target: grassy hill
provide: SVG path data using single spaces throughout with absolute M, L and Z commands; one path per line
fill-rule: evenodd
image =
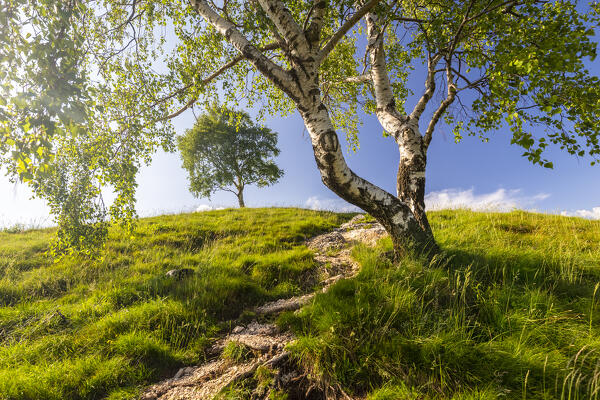
M 430 262 L 409 256 L 399 265 L 392 265 L 388 258 L 391 242 L 384 238 L 375 249 L 357 245 L 352 254 L 363 266 L 357 277 L 337 283 L 328 293 L 321 294 L 299 313 L 282 314 L 277 323 L 300 337 L 291 349 L 294 359 L 316 379 L 342 386 L 347 392 L 375 399 L 494 399 L 499 397 L 519 399 L 588 399 L 600 395 L 600 292 L 600 222 L 520 212 L 503 214 L 446 211 L 430 213 L 432 226 L 445 255 Z M 339 225 L 353 215 L 290 209 L 251 209 L 218 211 L 142 219 L 133 237 L 114 229 L 102 261 L 91 261 L 74 257 L 55 262 L 44 255 L 52 231 L 0 232 L 0 399 L 133 399 L 143 386 L 174 373 L 179 367 L 204 361 L 207 348 L 233 318 L 252 319 L 250 308 L 265 301 L 310 291 L 316 281 L 313 254 L 302 244 L 305 239 Z M 179 281 L 164 274 L 174 268 L 192 268 L 195 274 Z

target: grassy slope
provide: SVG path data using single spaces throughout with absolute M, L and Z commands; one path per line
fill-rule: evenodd
M 242 311 L 267 300 L 299 293 L 308 289 L 314 264 L 310 251 L 302 244 L 304 240 L 340 224 L 352 216 L 293 209 L 251 209 L 243 211 L 229 210 L 142 219 L 134 238 L 115 230 L 111 235 L 105 259 L 99 263 L 70 257 L 55 264 L 43 255 L 52 233 L 48 230 L 0 234 L 0 399 L 63 399 L 132 398 L 142 384 L 158 380 L 182 366 L 203 361 L 203 351 L 225 321 L 239 316 Z M 196 269 L 194 277 L 179 281 L 164 276 L 167 270 L 183 267 Z
M 405 259 L 399 268 L 390 264 L 384 253 L 392 248 L 388 238 L 376 249 L 357 247 L 353 255 L 363 264 L 359 276 L 336 285 L 329 293 L 320 295 L 298 315 L 288 314 L 280 317 L 280 323 L 295 330 L 301 337 L 293 349 L 297 358 L 325 380 L 338 382 L 350 392 L 368 394 L 370 399 L 494 399 L 498 398 L 531 399 L 586 399 L 600 397 L 600 319 L 598 283 L 600 279 L 600 222 L 520 212 L 503 214 L 445 211 L 432 213 L 431 220 L 436 237 L 450 258 L 434 260 L 431 265 L 415 257 Z
M 430 214 L 436 236 L 449 258 L 436 260 L 431 265 L 418 258 L 407 258 L 398 269 L 386 257 L 392 245 L 385 239 L 376 250 L 358 246 L 353 253 L 363 266 L 358 277 L 339 283 L 298 314 L 284 314 L 279 323 L 292 329 L 301 337 L 292 350 L 296 358 L 321 379 L 339 384 L 350 392 L 369 395 L 373 399 L 422 398 L 592 398 L 600 377 L 600 325 L 596 284 L 600 279 L 600 222 L 526 213 L 494 214 L 448 211 Z M 143 219 L 134 239 L 114 231 L 105 260 L 99 263 L 75 259 L 52 263 L 42 255 L 51 234 L 47 231 L 32 231 L 20 234 L 0 233 L 0 341 L 0 398 L 29 399 L 130 398 L 143 383 L 159 379 L 182 365 L 202 361 L 205 348 L 222 324 L 253 304 L 307 290 L 314 265 L 309 251 L 301 244 L 304 239 L 339 224 L 350 216 L 289 209 L 245 209 Z M 163 276 L 167 269 L 193 267 L 197 274 L 189 280 L 174 281 Z

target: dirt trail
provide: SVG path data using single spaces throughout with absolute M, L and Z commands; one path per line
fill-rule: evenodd
M 313 382 L 290 362 L 285 346 L 295 339 L 291 332 L 280 332 L 276 325 L 254 321 L 246 325 L 239 325 L 212 346 L 209 353 L 214 355 L 214 359 L 202 365 L 183 368 L 173 377 L 147 388 L 140 397 L 145 400 L 189 400 L 212 399 L 225 387 L 253 376 L 259 367 L 266 367 L 275 372 L 269 387 L 255 388 L 251 396 L 254 399 L 268 398 L 271 390 L 284 390 L 288 395 L 288 399 L 325 398 L 350 398 L 339 389 L 319 387 L 318 383 Z M 325 277 L 320 283 L 321 291 L 326 292 L 331 285 L 341 279 L 352 277 L 358 272 L 358 265 L 350 256 L 352 243 L 361 242 L 371 245 L 387 233 L 381 225 L 372 223 L 364 223 L 364 215 L 358 215 L 350 221 L 331 232 L 316 236 L 306 242 L 307 246 L 314 251 L 321 275 Z M 270 302 L 253 309 L 264 319 L 270 319 L 281 312 L 297 310 L 314 299 L 315 293 Z M 228 342 L 236 342 L 251 350 L 251 358 L 237 364 L 220 356 Z

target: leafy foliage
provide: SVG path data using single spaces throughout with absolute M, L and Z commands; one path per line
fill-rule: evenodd
M 552 144 L 574 155 L 590 157 L 592 165 L 600 160 L 600 80 L 597 74 L 589 71 L 585 65 L 586 61 L 593 61 L 597 53 L 597 44 L 593 39 L 599 21 L 598 6 L 593 4 L 582 13 L 576 2 L 562 1 L 550 2 L 528 1 L 476 1 L 437 3 L 406 1 L 380 4 L 377 10 L 379 18 L 388 23 L 384 33 L 384 47 L 389 78 L 399 113 L 409 116 L 407 97 L 412 93 L 407 83 L 415 76 L 409 72 L 414 69 L 426 72 L 429 62 L 434 73 L 434 90 L 425 100 L 430 111 L 423 127 L 428 127 L 445 97 L 458 105 L 443 110 L 446 121 L 453 129 L 457 143 L 465 133 L 487 140 L 493 132 L 509 128 L 512 134 L 511 143 L 523 147 L 525 156 L 533 163 L 551 168 L 553 163 L 545 157 L 545 150 Z M 339 72 L 329 66 L 352 62 L 345 59 L 360 52 L 350 38 L 342 43 L 323 65 L 328 68 L 324 74 L 337 73 L 331 81 L 341 81 L 340 90 L 324 90 L 333 109 L 350 106 L 354 112 L 337 121 L 353 134 L 357 134 L 357 103 L 365 113 L 374 114 L 376 110 L 370 80 L 364 80 L 359 83 L 342 79 L 352 76 L 358 78 L 361 70 L 368 72 L 369 64 Z M 350 44 L 351 49 L 341 50 Z
M 86 236 L 104 240 L 108 218 L 130 227 L 135 216 L 135 173 L 159 147 L 169 151 L 174 149 L 174 131 L 170 120 L 190 108 L 220 100 L 230 105 L 242 102 L 265 113 L 289 114 L 297 108 L 295 102 L 252 66 L 228 40 L 198 14 L 189 1 L 68 1 L 59 3 L 49 0 L 9 0 L 0 4 L 0 152 L 11 177 L 29 183 L 36 195 L 48 201 L 61 229 L 56 251 L 82 247 Z M 524 155 L 536 164 L 552 167 L 544 152 L 551 144 L 596 162 L 600 153 L 600 84 L 598 77 L 585 69 L 585 62 L 596 56 L 596 43 L 591 39 L 598 24 L 598 4 L 579 8 L 575 1 L 501 0 L 474 0 L 463 2 L 380 1 L 374 10 L 381 22 L 386 65 L 397 109 L 408 114 L 413 73 L 432 61 L 437 96 L 429 95 L 429 108 L 445 91 L 455 106 L 438 110 L 454 128 L 457 141 L 466 133 L 488 138 L 491 132 L 508 127 L 512 132 L 512 142 L 524 148 Z M 346 132 L 352 147 L 358 147 L 359 110 L 376 113 L 368 57 L 362 55 L 366 27 L 358 22 L 340 38 L 320 64 L 320 96 L 329 109 L 335 127 Z M 287 71 L 296 60 L 259 2 L 229 1 L 211 5 L 216 13 L 232 23 L 264 57 Z M 320 17 L 322 24 L 317 41 L 322 48 L 356 13 L 356 2 L 343 0 L 328 3 Z M 295 23 L 310 37 L 317 8 L 308 1 L 284 2 Z M 101 199 L 102 187 L 114 191 L 117 199 L 107 208 Z
M 178 138 L 178 146 L 183 162 L 183 166 L 188 172 L 191 192 L 200 197 L 208 197 L 217 190 L 225 190 L 237 194 L 240 206 L 244 206 L 243 193 L 244 187 L 255 183 L 260 187 L 271 185 L 283 176 L 283 171 L 277 167 L 272 158 L 280 153 L 277 147 L 277 133 L 253 123 L 249 115 L 244 112 L 237 112 L 214 104 L 206 113 L 198 118 L 194 127 L 186 132 L 184 136 Z

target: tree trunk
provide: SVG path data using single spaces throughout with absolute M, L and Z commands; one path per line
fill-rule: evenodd
M 238 193 L 237 194 L 238 201 L 239 205 L 240 208 L 244 208 L 245 206 L 243 194 L 243 189 L 239 189 Z
M 300 107 L 301 114 L 311 138 L 316 162 L 321 175 L 323 183 L 340 197 L 368 212 L 382 224 L 391 236 L 394 248 L 394 258 L 398 259 L 408 251 L 413 251 L 430 254 L 439 251 L 430 229 L 424 230 L 414 214 L 408 203 L 376 186 L 358 176 L 347 166 L 342 153 L 338 138 L 330 119 L 327 109 L 319 100 L 308 107 Z
M 406 126 L 401 129 L 400 135 L 402 136 L 398 139 L 400 158 L 397 176 L 397 195 L 399 199 L 408 204 L 420 226 L 427 235 L 433 238 L 431 228 L 425 210 L 425 189 L 426 153 L 422 137 L 419 133 L 414 131 L 414 127 Z
M 327 110 L 322 101 L 319 83 L 319 68 L 329 51 L 327 46 L 320 48 L 320 33 L 324 12 L 323 7 L 315 7 L 313 19 L 307 31 L 298 25 L 283 3 L 269 0 L 259 0 L 259 4 L 272 21 L 277 33 L 277 41 L 285 44 L 285 52 L 291 68 L 287 70 L 275 63 L 255 46 L 229 21 L 220 16 L 207 1 L 191 0 L 192 6 L 247 59 L 268 79 L 281 90 L 296 104 L 311 138 L 315 158 L 323 183 L 339 196 L 369 213 L 381 223 L 391 235 L 396 259 L 409 250 L 431 253 L 438 250 L 430 230 L 424 230 L 410 207 L 406 202 L 358 176 L 348 167 L 343 156 L 339 140 Z M 384 76 L 383 52 L 370 52 L 379 56 L 378 61 L 373 63 L 374 79 L 377 95 L 377 108 L 385 111 L 395 109 L 391 87 L 388 78 Z M 376 44 L 376 32 L 371 28 L 369 43 Z M 371 15 L 372 22 L 369 26 L 375 27 L 376 19 Z M 369 7 L 374 7 L 377 2 L 369 2 Z M 389 120 L 393 122 L 397 120 L 390 114 Z M 363 8 L 362 12 L 367 13 L 371 8 Z M 387 131 L 393 132 L 382 124 Z M 331 40 L 340 40 L 334 36 Z M 381 42 L 378 46 L 383 49 Z

